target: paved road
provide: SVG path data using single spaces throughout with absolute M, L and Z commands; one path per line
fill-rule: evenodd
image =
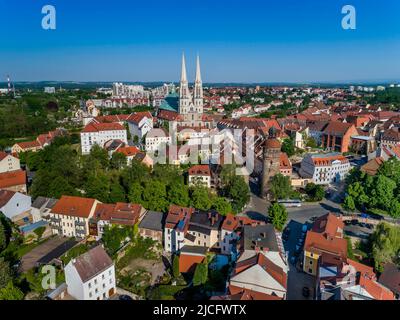
M 41 244 L 36 247 L 26 254 L 21 258 L 21 262 L 20 271 L 25 272 L 35 267 L 41 260 L 47 263 L 54 258 L 57 258 L 64 253 L 66 248 L 69 249 L 72 244 L 67 237 L 65 238 L 56 236 Z M 77 243 L 73 240 L 74 244 Z

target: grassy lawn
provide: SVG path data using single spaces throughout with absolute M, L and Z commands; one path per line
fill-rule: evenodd
M 87 244 L 80 244 L 76 246 L 67 251 L 61 258 L 61 261 L 62 259 L 64 265 L 68 264 L 68 262 L 72 259 L 77 257 L 83 254 L 89 250 L 90 248 L 91 247 Z
M 24 256 L 24 255 L 28 253 L 36 247 L 44 243 L 50 239 L 52 237 L 48 237 L 50 238 L 43 239 L 38 242 L 37 241 L 33 241 L 32 243 L 27 244 L 23 244 L 19 246 L 18 245 L 17 254 L 18 258 L 20 258 Z

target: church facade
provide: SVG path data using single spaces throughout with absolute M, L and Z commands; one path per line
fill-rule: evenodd
M 200 60 L 197 55 L 196 68 L 196 73 L 194 86 L 193 93 L 193 97 L 190 91 L 187 77 L 186 68 L 185 57 L 183 54 L 182 59 L 182 64 L 180 84 L 179 95 L 179 125 L 183 127 L 204 127 L 203 118 L 203 90 L 200 67 Z

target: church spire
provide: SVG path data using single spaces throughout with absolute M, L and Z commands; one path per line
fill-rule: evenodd
M 181 75 L 181 83 L 186 83 L 187 81 L 186 67 L 185 60 L 185 56 L 183 52 L 182 56 L 182 60 Z
M 200 60 L 199 55 L 197 55 L 196 68 L 196 77 L 195 81 L 196 83 L 200 83 L 202 82 L 201 77 L 200 64 Z

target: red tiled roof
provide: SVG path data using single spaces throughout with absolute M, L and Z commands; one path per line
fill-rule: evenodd
M 60 200 L 56 204 L 51 211 L 51 212 L 55 214 L 59 214 L 69 216 L 88 218 L 93 207 L 97 200 L 91 198 L 87 198 L 72 196 L 62 196 Z
M 90 123 L 86 125 L 82 132 L 95 132 L 104 131 L 121 130 L 125 130 L 125 129 L 121 124 L 117 123 L 96 123 L 90 122 Z
M 180 221 L 183 221 L 184 226 L 182 227 L 187 230 L 188 224 L 188 220 L 189 222 L 191 216 L 194 211 L 194 208 L 181 207 L 181 206 L 174 205 L 170 205 L 169 212 L 166 219 L 165 226 L 166 228 L 170 228 L 172 229 L 176 227 Z
M 211 174 L 211 173 L 210 169 L 208 165 L 194 165 L 196 166 L 192 166 L 189 170 L 189 175 L 195 175 L 206 176 L 210 176 Z
M 361 171 L 373 176 L 377 174 L 378 170 L 380 167 L 384 162 L 384 158 L 380 157 L 378 157 L 373 159 L 372 159 L 362 166 L 360 170 L 362 170 Z
M 363 288 L 376 300 L 395 300 L 395 297 L 392 291 L 375 281 L 371 279 L 367 276 L 360 275 L 359 285 Z
M 291 164 L 287 155 L 285 152 L 281 152 L 280 155 L 280 169 L 288 169 L 292 168 Z
M 313 155 L 312 160 L 316 167 L 317 166 L 329 166 L 331 165 L 333 161 L 341 161 L 342 163 L 346 163 L 350 161 L 344 156 L 340 154 L 337 155 L 335 155 L 327 157 L 320 157 L 314 156 Z
M 2 151 L 0 151 L 0 161 L 1 161 L 8 156 L 8 154 Z
M 33 141 L 20 142 L 16 143 L 20 148 L 25 149 L 37 148 L 41 146 L 39 142 L 35 140 Z
M 10 172 L 0 173 L 0 188 L 6 188 L 10 187 L 23 185 L 26 184 L 26 172 L 22 170 L 16 170 Z
M 273 277 L 277 282 L 285 288 L 287 287 L 287 275 L 282 268 L 275 264 L 262 253 L 259 253 L 253 257 L 246 260 L 241 261 L 237 263 L 234 272 L 234 276 L 252 267 L 257 264 L 261 266 L 263 270 Z
M 97 220 L 104 220 L 109 221 L 114 224 L 130 225 L 134 225 L 139 219 L 141 210 L 142 210 L 142 206 L 138 204 L 135 204 L 118 202 L 115 204 L 102 204 L 104 203 L 97 204 L 93 218 Z
M 193 255 L 185 253 L 181 253 L 179 257 L 179 272 L 183 273 L 192 272 L 193 272 L 197 264 L 204 262 L 205 256 L 197 255 Z
M 222 296 L 221 295 L 219 299 L 211 299 L 214 300 L 235 300 L 239 301 L 240 300 L 246 301 L 247 300 L 282 300 L 282 298 L 275 295 L 271 295 L 263 293 L 248 289 L 246 289 L 231 285 L 229 285 L 228 290 L 230 294 L 226 296 Z M 219 297 L 214 297 L 217 298 Z
M 141 151 L 136 147 L 134 146 L 129 146 L 127 147 L 122 147 L 117 149 L 117 150 L 115 151 L 123 154 L 128 157 L 130 156 L 134 156 Z
M 138 124 L 142 119 L 146 117 L 150 119 L 152 119 L 152 116 L 150 112 L 146 111 L 142 112 L 137 112 L 132 115 L 131 114 L 127 121 L 132 122 Z
M 173 111 L 164 110 L 160 110 L 157 117 L 160 119 L 166 120 L 169 121 L 173 121 L 177 119 L 178 113 Z
M 349 123 L 345 123 L 338 121 L 330 121 L 328 125 L 324 130 L 323 132 L 326 133 L 333 135 L 344 135 L 353 127 L 355 130 L 355 126 L 353 124 Z
M 0 190 L 0 208 L 1 208 L 9 202 L 11 198 L 15 195 L 16 192 L 12 191 L 4 190 Z
M 344 223 L 334 215 L 330 213 L 320 217 L 314 222 L 312 230 L 307 232 L 306 238 L 304 246 L 305 250 L 313 252 L 333 254 L 345 259 L 347 258 L 347 240 L 343 238 Z

